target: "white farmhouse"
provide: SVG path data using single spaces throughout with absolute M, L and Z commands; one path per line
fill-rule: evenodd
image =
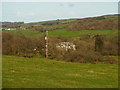
M 9 27 L 7 30 L 11 30 Z
M 61 43 L 57 43 L 56 46 L 58 48 L 65 49 L 66 51 L 71 50 L 76 50 L 76 46 L 72 43 L 68 42 L 59 42 Z
M 5 30 L 16 30 L 16 28 L 8 28 Z

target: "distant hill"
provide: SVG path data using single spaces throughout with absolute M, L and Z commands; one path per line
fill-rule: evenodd
M 68 29 L 71 30 L 117 30 L 118 28 L 118 15 L 104 15 L 106 16 L 92 17 L 80 19 L 74 23 L 70 24 L 69 23 Z
M 16 27 L 18 28 L 17 29 L 12 31 L 4 30 L 5 32 L 9 32 L 16 35 L 20 34 L 24 34 L 24 35 L 32 37 L 30 36 L 34 36 L 33 37 L 44 35 L 44 32 L 47 30 L 49 30 L 49 35 L 52 36 L 60 36 L 77 37 L 83 35 L 94 35 L 99 34 L 103 35 L 118 36 L 118 17 L 119 15 L 117 14 L 113 14 L 115 15 L 108 15 L 93 17 L 82 18 L 66 19 L 61 19 L 49 21 L 37 22 L 31 23 L 27 23 L 16 25 L 11 25 L 12 28 L 12 26 Z M 75 32 L 73 34 L 73 31 L 77 31 Z M 18 25 L 20 27 L 17 27 Z M 7 27 L 9 27 L 8 25 Z M 19 34 L 18 32 L 19 30 Z
M 117 29 L 118 27 L 118 18 L 119 14 L 115 14 L 113 15 L 107 15 L 94 17 L 80 18 L 63 19 L 60 19 L 49 21 L 35 22 L 31 23 L 17 22 L 11 23 L 13 22 L 2 22 L 2 27 L 5 28 L 15 28 L 19 29 L 20 27 L 20 29 L 24 28 L 24 30 L 27 29 L 33 29 L 31 28 L 35 29 L 32 27 L 38 27 L 38 30 L 40 26 L 45 27 L 47 28 L 45 29 L 51 30 L 64 29 L 66 28 L 72 30 L 110 30 Z
M 28 23 L 24 25 L 31 26 L 42 26 L 47 28 L 45 29 L 52 30 L 64 29 L 73 30 L 114 30 L 118 29 L 118 17 L 119 15 L 117 14 L 113 14 L 115 15 L 106 15 L 94 17 L 81 18 L 65 19 L 61 19 L 50 21 L 37 22 L 33 23 Z
M 0 22 L 0 23 L 2 26 L 3 27 L 9 28 L 12 27 L 12 28 L 21 27 L 19 26 L 25 23 L 23 22 Z

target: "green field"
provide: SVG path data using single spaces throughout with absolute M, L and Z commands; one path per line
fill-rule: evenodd
M 7 30 L 2 32 L 8 32 L 14 35 L 18 36 L 19 35 L 23 35 L 31 37 L 37 37 L 41 36 L 42 33 L 37 32 L 39 31 L 31 30 L 13 30 L 9 31 Z
M 118 68 L 117 64 L 85 64 L 66 62 L 60 61 L 50 60 L 43 58 L 29 58 L 10 56 L 3 56 L 3 88 L 117 88 L 118 86 Z
M 49 35 L 54 36 L 58 36 L 71 37 L 77 37 L 85 35 L 98 35 L 96 34 L 102 35 L 115 36 L 119 35 L 118 34 L 118 31 L 116 30 L 87 30 L 73 31 L 68 31 L 64 29 L 60 30 L 58 30 L 51 32 L 49 32 Z
M 60 30 L 50 31 L 49 32 L 49 36 L 56 36 L 71 37 L 77 37 L 85 35 L 97 35 L 97 34 L 101 35 L 114 36 L 118 36 L 118 30 L 87 30 L 73 31 L 68 31 L 64 29 L 58 29 Z M 38 37 L 42 35 L 43 35 L 45 34 L 34 30 L 18 30 L 20 31 L 16 30 L 12 30 L 10 31 L 2 31 L 5 32 L 9 32 L 15 35 L 25 35 L 31 37 Z

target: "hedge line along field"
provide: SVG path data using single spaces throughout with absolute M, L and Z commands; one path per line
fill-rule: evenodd
M 74 63 L 59 61 L 54 60 L 50 60 L 40 57 L 42 58 L 28 58 L 12 56 L 7 56 L 3 55 L 3 62 L 2 60 L 3 66 L 3 88 L 117 88 L 118 86 L 118 65 L 116 64 L 86 64 Z
M 50 31 L 49 32 L 49 36 L 56 36 L 71 37 L 77 37 L 85 35 L 97 35 L 97 34 L 101 35 L 114 36 L 118 36 L 118 30 L 87 30 L 73 31 L 69 31 L 65 29 L 58 29 L 60 30 Z M 23 35 L 31 37 L 38 37 L 43 35 L 46 33 L 42 33 L 34 30 L 13 30 L 9 31 L 7 30 L 2 32 L 7 32 L 11 33 L 15 35 Z
M 31 30 L 6 30 L 2 32 L 7 32 L 17 36 L 20 35 L 24 35 L 30 37 L 37 37 L 41 36 L 41 33 L 37 32 L 39 31 Z

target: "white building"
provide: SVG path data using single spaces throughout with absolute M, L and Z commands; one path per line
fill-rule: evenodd
M 16 28 L 8 28 L 5 30 L 16 30 Z
M 68 42 L 60 42 L 62 43 L 57 43 L 56 46 L 58 48 L 65 49 L 66 51 L 71 50 L 76 50 L 76 46 L 72 43 Z

